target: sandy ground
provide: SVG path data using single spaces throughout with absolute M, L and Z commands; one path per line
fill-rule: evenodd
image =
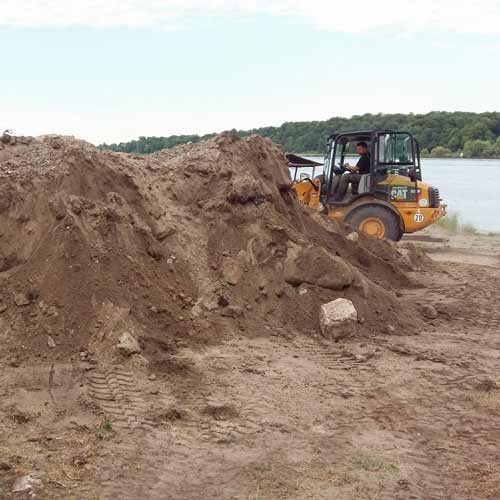
M 404 241 L 410 241 L 425 249 L 432 258 L 436 261 L 444 261 L 462 263 L 467 263 L 491 266 L 495 267 L 499 264 L 500 248 L 500 233 L 495 233 L 479 232 L 475 235 L 459 234 L 450 234 L 443 229 L 437 226 L 431 226 L 425 230 L 414 235 L 407 235 Z
M 242 337 L 237 331 L 204 348 L 179 347 L 170 370 L 153 378 L 146 368 L 129 371 L 117 368 L 101 371 L 88 362 L 64 365 L 1 366 L 1 410 L 12 409 L 0 424 L 0 498 L 31 498 L 27 493 L 11 493 L 12 480 L 22 472 L 35 474 L 44 485 L 33 494 L 40 499 L 429 499 L 500 499 L 500 418 L 499 351 L 500 345 L 499 272 L 500 238 L 489 236 L 471 236 L 420 242 L 438 262 L 436 269 L 414 273 L 416 285 L 401 292 L 419 304 L 433 304 L 439 315 L 416 335 L 396 330 L 384 336 L 358 338 L 338 343 L 268 330 L 253 338 Z M 64 416 L 72 396 L 80 398 L 80 408 L 102 408 L 112 419 L 100 420 L 83 411 Z M 444 238 L 434 230 L 421 239 Z

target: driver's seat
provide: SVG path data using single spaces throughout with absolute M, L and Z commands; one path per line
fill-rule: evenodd
M 361 177 L 358 187 L 358 194 L 362 194 L 369 193 L 371 188 L 371 174 L 363 174 Z

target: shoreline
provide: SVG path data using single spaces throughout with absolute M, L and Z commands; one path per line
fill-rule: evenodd
M 421 159 L 444 160 L 463 160 L 486 161 L 500 161 L 500 157 L 496 158 L 468 158 L 452 156 L 443 157 L 421 156 Z M 304 153 L 292 153 L 298 156 L 304 157 L 325 158 L 325 154 L 322 153 L 306 152 Z M 346 155 L 346 157 L 355 157 L 358 155 L 353 154 L 351 155 Z

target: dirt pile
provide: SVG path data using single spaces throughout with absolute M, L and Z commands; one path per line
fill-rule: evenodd
M 321 304 L 340 297 L 350 298 L 356 306 L 364 333 L 384 331 L 389 323 L 398 331 L 419 328 L 412 305 L 397 298 L 396 288 L 409 285 L 405 272 L 418 263 L 420 256 L 386 242 L 374 241 L 361 235 L 354 242 L 347 238 L 349 231 L 301 207 L 291 190 L 286 161 L 281 149 L 261 137 L 240 139 L 227 134 L 203 143 L 182 146 L 144 157 L 99 151 L 90 144 L 65 137 L 15 138 L 0 143 L 0 339 L 6 360 L 15 365 L 31 355 L 52 359 L 92 356 L 98 360 L 124 359 L 116 347 L 124 333 L 138 339 L 142 355 L 134 357 L 164 370 L 180 368 L 171 359 L 178 343 L 213 341 L 238 332 L 246 335 L 293 334 L 317 334 L 319 330 L 319 311 Z

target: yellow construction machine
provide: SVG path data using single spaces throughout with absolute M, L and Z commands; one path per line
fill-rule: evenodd
M 300 202 L 314 209 L 320 209 L 332 219 L 340 220 L 374 237 L 399 241 L 403 234 L 416 232 L 430 225 L 446 214 L 446 206 L 442 202 L 438 189 L 423 182 L 419 146 L 411 133 L 388 130 L 368 130 L 333 134 L 329 139 L 323 174 L 315 176 L 316 169 L 322 164 L 290 154 L 287 155 L 290 169 L 295 171 L 293 177 L 293 186 Z M 354 150 L 354 146 L 361 142 L 368 144 L 370 167 L 369 173 L 361 175 L 357 189 L 351 188 L 341 200 L 336 197 L 335 190 L 339 183 L 340 176 L 350 171 L 344 167 L 346 158 Z M 302 171 L 297 180 L 297 174 Z M 307 168 L 309 172 L 302 172 Z
M 292 178 L 293 182 L 292 186 L 296 193 L 300 203 L 314 209 L 318 209 L 320 205 L 320 200 L 321 176 L 316 176 L 315 174 L 318 167 L 323 166 L 323 164 L 309 159 L 303 158 L 293 154 L 287 154 L 289 168 L 293 171 Z M 307 169 L 311 172 L 299 172 L 303 169 Z

